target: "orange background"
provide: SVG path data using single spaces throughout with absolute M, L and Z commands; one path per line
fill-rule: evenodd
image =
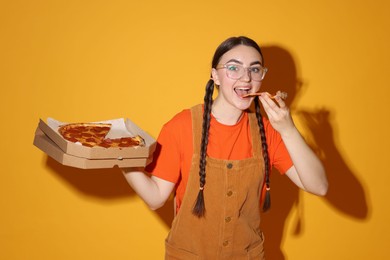
M 150 211 L 133 192 L 117 169 L 103 170 L 80 170 L 60 165 L 31 144 L 39 118 L 51 117 L 64 121 L 95 121 L 123 117 L 129 118 L 156 138 L 162 125 L 176 113 L 202 101 L 213 52 L 221 41 L 232 35 L 246 35 L 258 41 L 264 51 L 266 66 L 270 69 L 262 87 L 270 93 L 280 89 L 289 93 L 289 103 L 298 127 L 323 160 L 331 183 L 328 197 L 320 198 L 299 191 L 290 181 L 276 173 L 272 177 L 272 211 L 264 215 L 263 227 L 266 237 L 266 252 L 269 259 L 384 259 L 390 257 L 387 244 L 390 231 L 389 190 L 390 175 L 387 166 L 389 143 L 388 72 L 390 68 L 389 1 L 358 2 L 352 0 L 317 2 L 280 0 L 276 1 L 136 1 L 25 1 L 15 0 L 0 2 L 0 44 L 1 128 L 0 235 L 0 259 L 163 259 L 165 238 L 169 229 L 173 211 L 171 202 L 156 212 Z

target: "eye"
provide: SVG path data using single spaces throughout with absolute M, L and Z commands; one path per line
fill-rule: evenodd
M 231 71 L 238 71 L 239 69 L 240 68 L 236 65 L 227 65 L 226 68 Z
M 260 67 L 251 67 L 250 69 L 251 73 L 259 73 L 260 71 Z

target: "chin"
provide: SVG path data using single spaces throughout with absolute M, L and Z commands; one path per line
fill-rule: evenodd
M 237 108 L 243 111 L 249 109 L 252 103 L 252 99 L 245 102 L 246 103 L 240 102 L 242 103 L 236 104 L 236 106 Z

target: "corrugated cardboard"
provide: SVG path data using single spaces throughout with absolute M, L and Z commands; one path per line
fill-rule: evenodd
M 130 128 L 132 133 L 138 134 L 144 138 L 146 145 L 145 147 L 108 148 L 96 147 L 87 147 L 67 141 L 55 130 L 50 127 L 41 119 L 36 130 L 33 144 L 48 155 L 60 163 L 64 165 L 70 166 L 83 169 L 88 169 L 111 168 L 115 166 L 118 166 L 122 168 L 129 167 L 143 167 L 149 164 L 152 160 L 152 156 L 156 146 L 156 141 L 145 132 L 139 128 L 127 118 L 126 123 L 126 127 Z

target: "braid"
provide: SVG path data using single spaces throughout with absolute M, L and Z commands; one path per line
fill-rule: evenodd
M 264 159 L 265 169 L 265 175 L 266 193 L 263 206 L 263 210 L 264 212 L 268 210 L 269 209 L 271 205 L 270 194 L 270 170 L 269 163 L 268 146 L 266 140 L 265 131 L 263 123 L 262 116 L 260 112 L 260 104 L 258 98 L 254 99 L 256 115 L 260 131 L 261 138 L 262 144 L 262 150 Z
M 202 135 L 200 153 L 200 167 L 199 171 L 200 181 L 200 189 L 192 213 L 199 217 L 203 217 L 205 213 L 205 209 L 203 191 L 206 181 L 206 157 L 208 141 L 210 123 L 211 111 L 213 100 L 212 100 L 214 88 L 214 80 L 209 80 L 206 86 L 206 92 L 204 98 L 204 109 L 202 131 Z

